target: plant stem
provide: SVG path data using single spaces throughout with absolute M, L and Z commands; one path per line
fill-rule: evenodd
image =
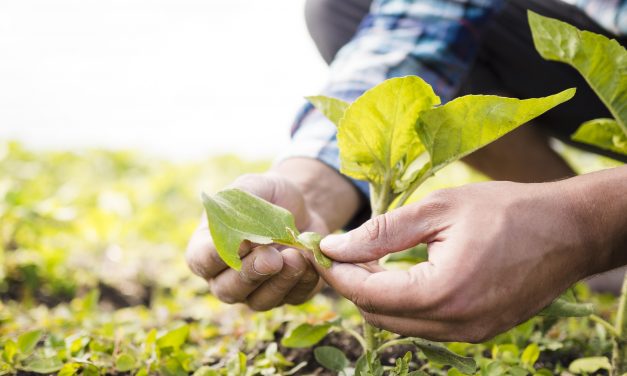
M 340 328 L 352 336 L 359 342 L 362 347 L 363 351 L 367 351 L 368 346 L 363 336 L 361 335 L 356 331 L 352 329 L 343 326 Z
M 627 272 L 624 277 L 615 324 L 614 328 L 617 334 L 613 339 L 612 367 L 611 376 L 620 376 L 627 372 L 627 339 L 626 335 L 627 331 Z
M 410 186 L 407 190 L 403 192 L 399 199 L 396 201 L 391 209 L 395 209 L 403 206 L 406 202 L 421 184 L 433 175 L 433 173 L 429 171 L 423 175 L 410 185 Z
M 386 176 L 383 180 L 383 182 L 380 186 L 370 185 L 371 197 L 371 211 L 372 209 L 371 219 L 379 215 L 386 213 L 395 197 L 390 188 L 391 176 Z M 380 345 L 380 340 L 379 335 L 381 330 L 371 325 L 363 319 L 363 332 L 366 345 L 366 352 L 375 352 Z
M 397 338 L 399 339 L 392 340 L 385 343 L 380 346 L 376 349 L 376 352 L 379 353 L 385 349 L 393 346 L 400 345 L 413 344 L 414 339 L 412 338 Z
M 366 351 L 371 352 L 375 351 L 379 346 L 379 338 L 378 334 L 380 333 L 380 329 L 373 326 L 364 320 L 363 321 L 363 329 L 366 346 Z
M 614 326 L 612 325 L 607 321 L 597 315 L 593 314 L 592 314 L 588 316 L 588 318 L 593 321 L 604 327 L 612 337 L 612 338 L 619 337 L 619 335 Z

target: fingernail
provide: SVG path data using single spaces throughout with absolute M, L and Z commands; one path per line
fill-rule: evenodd
M 252 270 L 259 275 L 264 276 L 270 275 L 274 273 L 274 271 L 271 265 L 261 257 L 256 257 L 258 258 L 255 258 L 252 265 Z
M 332 234 L 334 235 L 329 235 L 322 240 L 320 244 L 320 248 L 324 251 L 331 251 L 338 250 L 344 247 L 348 241 L 349 236 L 346 234 Z

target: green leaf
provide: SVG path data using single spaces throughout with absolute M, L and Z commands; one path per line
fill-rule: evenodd
M 341 172 L 356 179 L 366 180 L 376 185 L 381 185 L 387 178 L 390 184 L 394 181 L 392 173 L 399 179 L 408 167 L 424 150 L 415 132 L 414 125 L 420 113 L 440 103 L 440 99 L 435 94 L 431 86 L 415 75 L 401 78 L 392 78 L 367 91 L 348 107 L 338 127 L 338 143 L 340 151 L 340 162 Z
M 616 121 L 612 119 L 596 119 L 583 123 L 571 137 L 575 141 L 581 142 L 593 145 L 601 148 L 607 150 L 622 154 L 627 155 L 627 134 L 624 134 Z
M 348 366 L 349 362 L 348 360 L 342 351 L 335 347 L 329 346 L 322 346 L 314 349 L 314 356 L 316 360 L 319 364 L 332 371 L 339 372 L 343 370 Z
M 61 369 L 58 373 L 57 376 L 72 376 L 76 374 L 81 367 L 81 363 L 66 363 Z
M 417 122 L 416 129 L 419 136 L 431 157 L 431 172 L 435 172 L 452 162 L 461 158 L 496 140 L 514 129 L 573 97 L 576 89 L 569 89 L 552 96 L 522 100 L 488 95 L 470 95 L 458 98 L 442 106 L 423 112 Z
M 123 353 L 118 356 L 115 361 L 115 365 L 118 372 L 123 372 L 129 371 L 135 368 L 136 362 L 135 358 L 131 355 L 126 353 Z
M 521 367 L 517 366 L 514 366 L 509 369 L 507 374 L 510 376 L 527 376 L 529 375 L 529 371 Z
M 188 376 L 188 374 L 183 367 L 180 362 L 180 361 L 173 357 L 169 357 L 164 360 L 160 367 L 160 374 L 167 376 Z
M 324 338 L 328 333 L 332 325 L 331 324 L 313 325 L 306 323 L 304 323 L 299 325 L 282 338 L 281 343 L 284 347 L 293 348 L 299 348 L 310 347 L 314 345 Z
M 456 368 L 462 372 L 468 374 L 474 373 L 477 367 L 473 358 L 461 356 L 452 352 L 442 345 L 437 343 L 422 339 L 414 338 L 413 341 L 415 345 L 419 348 L 430 361 L 444 365 L 448 365 Z
M 312 250 L 314 257 L 315 261 L 319 264 L 326 268 L 330 268 L 332 265 L 332 260 L 323 254 L 320 248 L 320 243 L 323 237 L 319 234 L 314 232 L 305 232 L 297 236 L 298 242 L 303 245 L 307 248 Z
M 332 262 L 320 252 L 319 244 L 322 238 L 319 234 L 311 232 L 299 234 L 292 214 L 284 208 L 274 205 L 254 195 L 239 189 L 226 189 L 212 196 L 203 195 L 203 201 L 206 211 L 210 232 L 219 255 L 224 262 L 232 268 L 237 270 L 241 269 L 241 260 L 238 253 L 241 243 L 246 240 L 259 244 L 269 244 L 274 243 L 311 250 L 317 262 L 326 267 L 330 267 Z
M 199 368 L 193 373 L 193 376 L 219 376 L 219 375 L 218 371 L 214 370 L 207 366 L 203 366 Z
M 310 96 L 305 98 L 333 123 L 337 126 L 339 126 L 340 122 L 343 117 L 346 110 L 350 104 L 346 102 L 339 99 L 334 98 L 325 96 Z
M 18 351 L 18 347 L 15 342 L 9 339 L 4 344 L 2 355 L 2 357 L 7 363 L 12 364 L 14 363 L 14 358 Z
M 173 348 L 175 350 L 179 349 L 185 342 L 189 334 L 189 325 L 183 325 L 179 327 L 168 332 L 161 336 L 157 340 L 157 345 L 159 349 L 165 349 L 169 347 Z
M 26 356 L 32 353 L 43 334 L 41 330 L 34 330 L 25 333 L 19 336 L 17 342 L 17 346 L 20 354 Z
M 540 355 L 540 351 L 539 346 L 535 343 L 530 343 L 524 350 L 521 356 L 521 361 L 523 365 L 533 368 L 534 365 L 538 359 Z
M 384 371 L 382 364 L 378 355 L 374 352 L 367 351 L 366 353 L 359 357 L 355 365 L 355 376 L 382 376 Z
M 574 361 L 569 365 L 569 371 L 573 373 L 582 374 L 591 374 L 596 372 L 602 369 L 610 371 L 611 365 L 607 357 L 588 357 L 586 358 L 581 358 Z
M 401 358 L 397 358 L 395 363 L 395 367 L 390 371 L 389 376 L 408 376 L 409 372 L 409 364 L 412 358 L 412 352 L 408 352 Z
M 83 376 L 99 376 L 100 374 L 100 369 L 96 366 L 92 364 L 83 364 L 82 375 Z
M 609 110 L 626 136 L 627 136 L 627 51 L 617 41 L 595 33 L 580 30 L 564 22 L 539 15 L 529 10 L 528 16 L 534 42 L 536 48 L 542 57 L 548 60 L 562 62 L 570 65 L 579 71 Z
M 582 317 L 587 316 L 594 313 L 594 305 L 587 303 L 577 303 L 568 301 L 565 297 L 559 297 L 551 304 L 547 307 L 542 310 L 538 315 L 542 316 L 557 317 Z
M 63 362 L 54 356 L 49 358 L 36 358 L 28 362 L 23 368 L 24 370 L 37 373 L 43 374 L 47 374 L 55 372 L 60 370 L 63 366 Z
M 226 189 L 211 197 L 203 194 L 203 201 L 208 219 L 208 223 L 211 235 L 219 255 L 226 264 L 238 271 L 241 267 L 241 262 L 238 252 L 241 243 L 245 240 L 260 244 L 267 244 L 276 243 L 290 245 L 296 245 L 295 234 L 298 234 L 292 214 L 285 209 L 272 204 L 249 193 L 238 189 Z

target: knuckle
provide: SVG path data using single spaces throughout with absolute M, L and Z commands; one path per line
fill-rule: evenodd
M 438 212 L 443 210 L 449 208 L 452 202 L 455 198 L 455 193 L 454 189 L 448 188 L 434 191 L 427 195 L 422 201 L 422 207 L 426 210 L 430 212 Z
M 227 304 L 233 304 L 241 302 L 241 301 L 231 294 L 229 291 L 222 287 L 222 285 L 218 284 L 212 284 L 211 289 L 212 294 L 221 301 Z
M 313 270 L 307 270 L 302 276 L 300 279 L 299 283 L 305 285 L 317 284 L 319 280 L 319 275 Z
M 393 229 L 392 219 L 389 213 L 387 213 L 375 217 L 369 220 L 364 224 L 364 228 L 367 236 L 367 240 L 371 242 L 376 242 L 384 247 L 388 242 L 388 240 L 392 238 L 394 234 L 389 234 Z
M 189 269 L 196 275 L 204 278 L 208 278 L 206 267 L 204 260 L 201 253 L 197 248 L 188 247 L 185 254 L 185 259 Z
M 261 280 L 261 275 L 251 270 L 250 273 L 246 268 L 242 268 L 238 273 L 239 281 L 244 284 L 249 286 L 251 285 L 255 285 L 257 281 Z
M 250 300 L 246 302 L 248 306 L 251 310 L 258 312 L 264 312 L 274 308 L 274 307 L 264 302 L 256 300 Z

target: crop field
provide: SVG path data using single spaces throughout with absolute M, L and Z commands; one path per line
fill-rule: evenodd
M 335 326 L 359 331 L 359 312 L 348 302 L 327 289 L 306 304 L 256 313 L 241 305 L 225 305 L 209 294 L 206 282 L 189 272 L 183 256 L 186 244 L 202 213 L 201 191 L 216 192 L 242 173 L 263 171 L 271 164 L 267 161 L 244 161 L 234 156 L 217 157 L 197 163 L 177 164 L 131 152 L 92 150 L 69 152 L 43 152 L 28 150 L 17 142 L 0 143 L 0 297 L 0 374 L 85 374 L 244 375 L 337 374 L 318 364 L 313 349 L 330 345 L 340 349 L 351 365 L 357 360 L 359 343 Z M 453 352 L 476 359 L 479 375 L 582 374 L 604 374 L 612 344 L 605 328 L 587 318 L 536 318 L 484 344 L 451 343 L 446 345 Z M 432 190 L 484 179 L 478 174 L 455 162 L 415 192 L 414 200 Z M 578 300 L 595 303 L 598 315 L 610 320 L 616 304 L 613 296 L 593 294 L 582 284 L 575 287 Z M 417 352 L 409 362 L 411 369 L 437 375 L 460 375 L 461 371 L 429 360 Z M 613 161 L 579 154 L 564 148 L 565 155 L 583 172 L 616 165 Z M 384 367 L 391 367 L 412 348 L 391 345 L 381 356 Z M 322 338 L 313 329 L 296 337 L 291 335 L 296 327 L 330 326 L 330 333 Z M 350 366 L 340 372 L 351 374 Z

